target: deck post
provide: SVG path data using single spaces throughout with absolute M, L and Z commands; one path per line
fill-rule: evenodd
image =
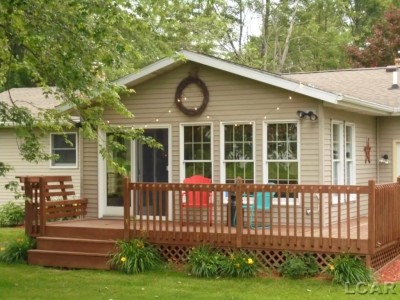
M 241 249 L 242 245 L 243 225 L 243 221 L 242 200 L 242 184 L 243 182 L 242 178 L 238 177 L 235 181 L 236 187 L 235 185 L 236 205 L 236 247 Z
M 123 184 L 123 194 L 124 214 L 124 240 L 129 242 L 130 238 L 130 206 L 131 200 L 129 186 L 130 180 L 129 182 L 129 177 L 124 177 Z
M 375 210 L 376 212 L 376 184 L 374 180 L 369 180 L 368 183 L 369 188 L 369 192 L 368 199 L 369 197 L 368 206 L 368 241 L 369 245 L 368 248 L 369 255 L 373 255 L 375 253 L 376 249 L 376 234 L 375 230 L 376 216 Z
M 46 182 L 44 177 L 42 176 L 40 177 L 39 178 L 39 202 L 40 200 L 39 204 L 40 212 L 39 210 L 40 220 L 40 228 L 39 235 L 43 236 L 45 235 L 46 217 L 46 205 L 45 190 L 45 186 Z
M 29 183 L 29 178 L 24 176 L 23 181 L 24 185 L 25 203 L 25 234 L 29 236 L 32 236 L 32 228 L 34 224 L 34 217 L 33 192 L 33 183 Z

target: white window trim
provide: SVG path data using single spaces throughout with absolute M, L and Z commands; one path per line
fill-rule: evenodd
M 180 123 L 179 128 L 179 142 L 180 148 L 179 155 L 180 169 L 179 167 L 180 172 L 179 177 L 182 183 L 185 178 L 185 170 L 184 149 L 184 127 L 187 126 L 210 126 L 211 135 L 210 140 L 211 146 L 210 144 L 211 150 L 211 158 L 210 156 L 211 165 L 212 177 L 214 177 L 214 142 L 213 138 L 214 134 L 213 123 L 209 122 L 200 122 L 188 123 L 184 122 L 186 123 Z M 213 178 L 210 179 L 213 181 Z
M 220 125 L 220 182 L 225 184 L 226 180 L 225 163 L 226 163 L 225 158 L 225 153 L 224 149 L 225 143 L 225 131 L 224 129 L 225 125 L 246 124 L 251 124 L 253 128 L 253 143 L 252 155 L 253 157 L 251 161 L 253 162 L 254 168 L 253 173 L 254 171 L 254 177 L 256 173 L 256 159 L 255 154 L 256 144 L 257 142 L 255 138 L 256 129 L 256 125 L 254 121 L 229 121 L 225 122 L 221 122 Z M 253 179 L 256 180 L 256 178 Z
M 344 122 L 338 121 L 332 121 L 331 126 L 331 138 L 330 136 L 331 144 L 331 183 L 334 184 L 344 184 L 344 162 L 345 164 L 344 155 Z M 335 160 L 334 157 L 333 152 L 334 136 L 333 131 L 334 133 L 334 125 L 338 125 L 339 127 L 339 142 L 338 140 L 339 146 L 338 159 Z M 334 178 L 333 174 L 334 168 L 334 160 L 339 162 L 338 163 L 338 175 L 337 182 L 334 182 Z
M 353 185 L 356 183 L 356 156 L 355 158 L 356 153 L 355 151 L 356 147 L 355 142 L 356 144 L 355 136 L 356 138 L 355 130 L 356 132 L 355 124 L 342 121 L 333 120 L 331 124 L 331 157 L 332 169 L 331 174 L 332 180 L 332 184 L 336 184 L 333 181 L 333 170 L 334 166 L 333 161 L 333 124 L 340 125 L 339 148 L 339 168 L 338 185 L 345 185 L 347 180 L 346 176 L 347 172 L 346 167 L 347 167 L 346 146 L 346 131 L 347 127 L 352 127 L 352 141 L 351 150 L 353 155 L 352 162 L 352 166 L 350 172 L 351 176 L 350 180 L 350 184 Z M 350 194 L 348 198 L 346 194 L 340 194 L 340 203 L 344 203 L 349 202 L 356 201 L 357 198 L 355 194 Z M 339 201 L 339 195 L 335 194 L 332 197 L 332 205 L 337 205 Z
M 352 160 L 351 158 L 352 164 L 350 172 L 350 184 L 355 186 L 356 182 L 356 171 L 355 173 L 356 167 L 356 145 L 355 147 L 356 139 L 356 128 L 354 123 L 346 123 L 345 121 L 345 130 L 347 127 L 351 127 L 352 129 L 351 133 L 352 137 L 351 138 L 352 142 L 351 146 Z M 346 170 L 347 162 L 349 161 L 345 155 L 345 168 Z M 343 138 L 345 139 L 344 143 L 346 144 L 346 136 Z M 345 181 L 347 181 L 347 179 L 345 176 Z M 344 150 L 347 150 L 346 146 Z M 345 133 L 346 135 L 346 130 Z
M 79 146 L 79 139 L 78 141 L 79 136 L 77 132 L 67 132 L 63 133 L 50 133 L 50 141 L 49 139 L 50 146 L 49 146 L 51 155 L 53 152 L 53 136 L 57 135 L 70 134 L 74 134 L 75 136 L 75 155 L 76 159 L 75 164 L 55 165 L 53 165 L 53 160 L 50 160 L 50 168 L 53 169 L 74 169 L 78 168 L 79 164 L 79 150 L 78 152 Z
M 297 127 L 297 152 L 298 174 L 298 183 L 300 184 L 301 180 L 300 163 L 301 152 L 300 154 L 301 149 L 299 141 L 301 136 L 300 131 L 301 130 L 300 126 L 300 122 L 297 120 L 270 120 L 263 122 L 262 134 L 263 156 L 263 183 L 268 185 L 269 179 L 268 169 L 267 164 L 268 164 L 267 153 L 267 130 L 268 124 L 279 124 L 296 123 Z M 294 198 L 290 198 L 286 199 L 284 197 L 280 199 L 280 205 L 283 206 L 289 205 L 290 206 L 294 206 L 294 205 L 298 206 L 301 204 L 300 197 L 295 200 Z M 277 196 L 272 199 L 272 205 L 278 205 L 279 200 Z

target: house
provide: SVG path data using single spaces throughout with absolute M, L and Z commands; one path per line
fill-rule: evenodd
M 42 139 L 42 148 L 49 153 L 55 153 L 60 155 L 59 160 L 46 161 L 42 161 L 38 163 L 28 162 L 22 159 L 19 149 L 20 141 L 17 137 L 14 124 L 8 123 L 4 123 L 0 125 L 0 162 L 13 166 L 13 169 L 4 177 L 0 177 L 0 205 L 4 204 L 14 199 L 15 194 L 9 190 L 5 189 L 5 185 L 11 181 L 15 181 L 17 176 L 59 175 L 72 175 L 74 185 L 77 194 L 80 194 L 81 183 L 80 152 L 79 148 L 80 142 L 80 137 L 78 131 L 74 129 L 67 132 L 67 136 L 73 145 L 65 144 L 63 135 L 55 133 L 50 133 Z M 41 88 L 14 88 L 0 93 L 0 101 L 7 104 L 11 104 L 10 96 L 16 106 L 27 108 L 32 114 L 37 115 L 41 110 L 55 108 L 60 102 L 51 94 L 45 95 Z
M 142 182 L 182 182 L 184 178 L 200 173 L 212 179 L 212 183 L 232 183 L 239 175 L 246 183 L 307 184 L 366 184 L 372 178 L 378 183 L 395 182 L 400 173 L 400 89 L 392 88 L 392 77 L 394 73 L 381 68 L 276 75 L 232 63 L 212 57 L 188 51 L 182 51 L 183 58 L 176 60 L 166 58 L 144 68 L 137 73 L 121 78 L 118 82 L 134 89 L 135 94 L 121 98 L 126 107 L 134 113 L 134 119 L 122 119 L 117 115 L 107 111 L 105 118 L 111 124 L 144 128 L 146 134 L 155 138 L 163 144 L 164 151 L 149 149 L 133 141 L 126 141 L 128 150 L 123 156 L 130 161 L 131 180 Z M 90 199 L 90 214 L 97 217 L 122 216 L 121 190 L 116 191 L 116 181 L 120 180 L 97 153 L 98 144 L 84 142 L 83 163 L 84 195 Z
M 108 253 L 114 249 L 116 239 L 127 239 L 145 234 L 169 259 L 184 260 L 192 246 L 201 243 L 210 243 L 218 247 L 247 249 L 267 266 L 274 267 L 284 260 L 284 251 L 313 252 L 322 267 L 332 258 L 345 251 L 364 257 L 368 265 L 378 268 L 400 254 L 400 224 L 399 220 L 400 168 L 400 90 L 396 87 L 397 68 L 380 68 L 276 75 L 190 51 L 181 51 L 179 59 L 165 58 L 117 81 L 136 91 L 132 95 L 122 96 L 122 101 L 134 115 L 133 119 L 124 118 L 108 110 L 103 117 L 110 125 L 142 128 L 147 136 L 155 137 L 163 146 L 163 150 L 151 149 L 135 141 L 119 141 L 126 145 L 126 150 L 114 153 L 113 158 L 125 164 L 130 177 L 123 179 L 99 153 L 98 148 L 115 137 L 106 132 L 99 132 L 98 142 L 83 140 L 80 158 L 82 194 L 88 201 L 86 220 L 60 224 L 47 224 L 44 216 L 39 223 L 43 227 L 38 234 L 38 249 L 30 252 L 29 263 L 53 266 L 107 268 L 106 260 Z M 208 196 L 209 203 L 189 211 L 186 199 L 192 192 Z M 212 180 L 211 184 L 183 184 L 184 179 L 193 175 L 203 175 Z M 264 204 L 258 206 L 259 197 Z

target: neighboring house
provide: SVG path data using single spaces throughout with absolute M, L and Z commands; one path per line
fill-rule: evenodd
M 7 173 L 6 177 L 0 177 L 0 205 L 4 204 L 14 199 L 14 194 L 3 187 L 10 181 L 17 180 L 16 176 L 55 175 L 72 175 L 73 181 L 76 194 L 80 195 L 81 181 L 80 155 L 79 146 L 80 144 L 78 130 L 67 130 L 67 137 L 74 144 L 72 145 L 65 143 L 63 135 L 51 133 L 44 137 L 42 141 L 42 148 L 49 153 L 54 153 L 59 154 L 60 158 L 55 161 L 44 161 L 37 163 L 28 162 L 22 159 L 19 150 L 20 141 L 16 136 L 14 124 L 0 124 L 0 162 L 8 164 L 12 166 L 13 170 Z M 29 109 L 31 113 L 35 115 L 40 111 L 46 109 L 54 108 L 60 103 L 51 95 L 44 95 L 42 88 L 15 88 L 1 93 L 0 94 L 0 101 L 11 104 L 10 97 L 11 96 L 15 105 Z
M 116 153 L 116 158 L 127 160 L 132 181 L 159 182 L 180 182 L 194 174 L 203 174 L 216 183 L 231 183 L 239 176 L 249 183 L 306 184 L 328 184 L 367 185 L 370 179 L 381 182 L 394 182 L 400 173 L 400 89 L 392 87 L 393 73 L 380 68 L 278 75 L 261 71 L 197 53 L 182 51 L 183 60 L 163 59 L 144 68 L 138 73 L 121 78 L 118 82 L 134 89 L 136 93 L 122 98 L 123 103 L 135 115 L 134 119 L 126 119 L 109 111 L 105 113 L 105 118 L 110 124 L 140 128 L 163 144 L 164 150 L 149 149 L 134 141 L 125 141 L 128 151 L 124 153 Z M 98 144 L 83 140 L 82 165 L 83 195 L 89 199 L 89 217 L 123 216 L 121 178 L 98 153 Z M 39 173 L 63 172 L 47 164 L 47 170 L 42 168 Z M 100 144 L 112 136 L 101 133 Z M 22 167 L 12 174 L 23 175 L 26 170 Z M 75 172 L 74 178 L 79 178 L 79 169 L 68 169 Z M 12 128 L 7 129 L 11 138 Z

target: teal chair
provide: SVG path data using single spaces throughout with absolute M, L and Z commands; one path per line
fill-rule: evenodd
M 264 192 L 257 192 L 253 204 L 243 204 L 242 207 L 244 211 L 249 211 L 250 215 L 249 227 L 251 228 L 255 228 L 255 211 L 263 211 L 261 210 L 269 211 L 271 206 L 271 193 L 268 191 Z M 259 223 L 257 227 L 263 227 L 268 228 L 271 226 L 267 225 L 259 225 Z M 243 197 L 247 197 L 246 193 L 245 195 L 244 193 Z M 263 196 L 264 193 L 264 198 Z

